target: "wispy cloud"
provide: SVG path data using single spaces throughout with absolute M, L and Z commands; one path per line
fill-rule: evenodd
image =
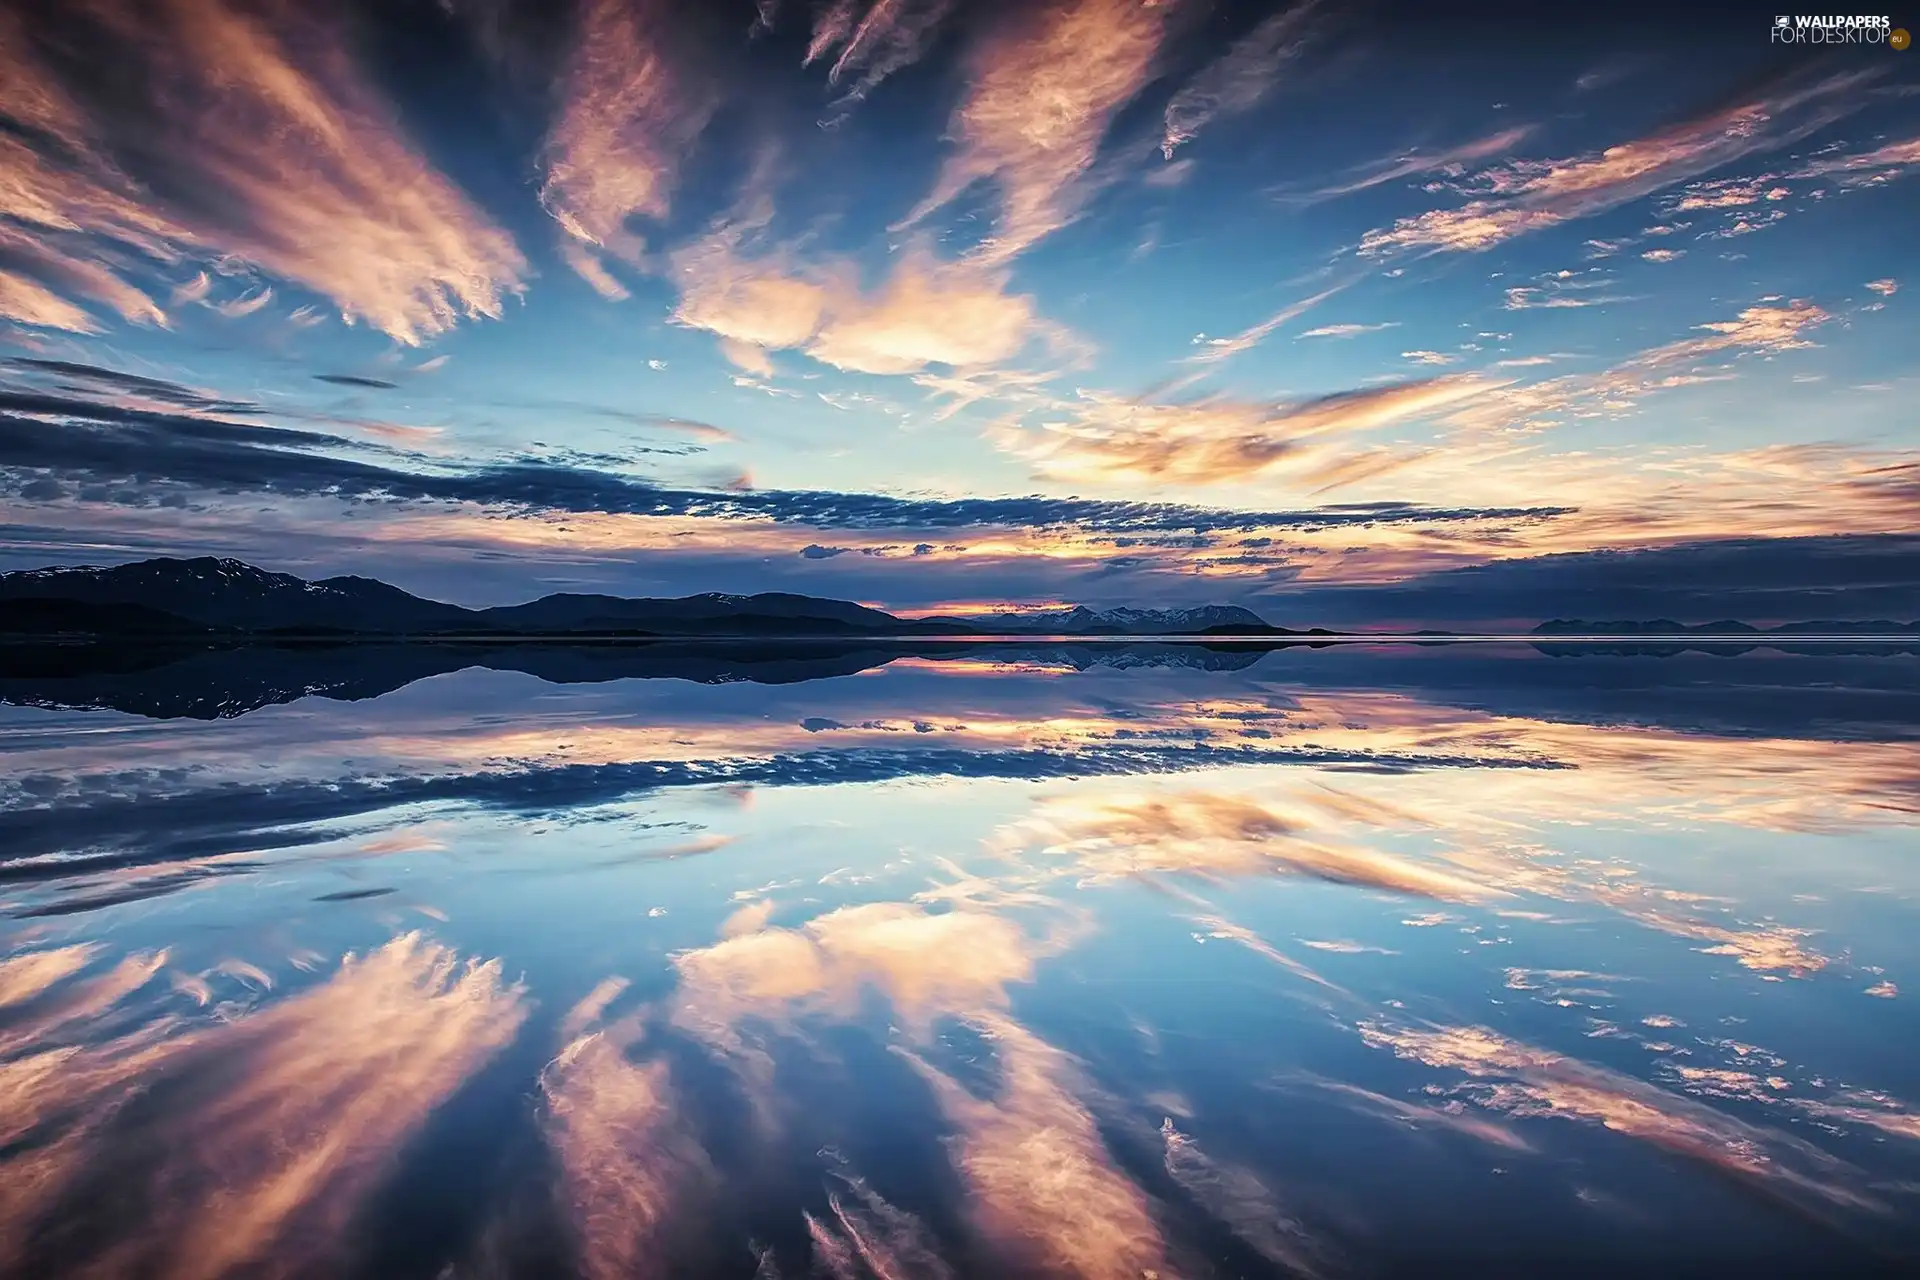
M 804 60 L 805 66 L 833 59 L 827 67 L 829 84 L 846 87 L 833 107 L 840 112 L 867 98 L 877 86 L 894 73 L 920 60 L 935 40 L 943 22 L 954 7 L 954 0 L 836 0 L 818 9 Z
M 418 343 L 469 317 L 500 315 L 503 296 L 519 290 L 526 266 L 512 241 L 394 130 L 391 111 L 357 73 L 330 16 L 277 6 L 270 15 L 242 13 L 226 0 L 194 0 L 160 9 L 106 0 L 88 11 L 38 11 L 7 44 L 0 110 L 15 126 L 0 144 L 0 210 L 14 220 L 15 263 L 0 281 L 0 300 L 17 318 L 85 332 L 97 326 L 73 309 L 70 295 L 103 304 L 127 319 L 163 324 L 164 314 L 121 263 L 128 253 L 151 264 L 228 254 L 330 298 L 348 321 L 362 321 L 403 342 Z M 94 54 L 83 77 L 36 62 L 32 49 L 60 39 L 84 40 Z
M 682 1010 L 675 1016 L 702 1030 L 731 1027 L 746 1016 L 780 1019 L 810 1009 L 851 1013 L 866 989 L 885 992 L 900 1018 L 916 1027 L 928 1026 L 934 1014 L 989 1011 L 1005 1007 L 1007 986 L 1031 980 L 1034 943 L 1005 918 L 978 911 L 931 912 L 910 903 L 871 903 L 826 913 L 795 929 L 767 928 L 733 935 L 714 945 L 680 954 L 674 962 L 681 980 Z
M 669 7 L 657 0 L 586 0 L 580 7 L 573 49 L 562 81 L 560 114 L 547 140 L 542 202 L 572 242 L 563 249 L 569 265 L 602 295 L 617 299 L 628 294 L 596 254 L 603 252 L 631 264 L 641 261 L 646 240 L 628 224 L 635 216 L 659 220 L 667 216 L 681 161 L 707 123 L 715 103 L 684 72 L 684 61 L 664 45 Z
M 1597 154 L 1552 160 L 1517 160 L 1476 173 L 1450 185 L 1470 199 L 1462 206 L 1415 215 L 1367 233 L 1358 245 L 1361 256 L 1377 256 L 1401 250 L 1480 251 L 1527 233 L 1612 209 L 1751 155 L 1769 152 L 1791 144 L 1863 106 L 1860 90 L 1876 72 L 1847 72 L 1811 82 L 1788 82 L 1639 139 L 1621 143 Z
M 1162 1123 L 1163 1163 L 1168 1175 L 1207 1212 L 1263 1258 L 1293 1275 L 1313 1278 L 1324 1269 L 1323 1248 L 1309 1236 L 1302 1224 L 1282 1207 L 1278 1197 L 1253 1170 L 1212 1157 L 1192 1136 L 1178 1130 L 1169 1116 Z
M 75 944 L 67 946 L 19 953 L 0 961 L 0 1009 L 30 1000 L 86 967 L 98 952 L 98 944 Z
M 1239 481 L 1278 470 L 1309 489 L 1334 483 L 1351 474 L 1353 458 L 1323 440 L 1351 436 L 1438 411 L 1485 394 L 1495 383 L 1472 377 L 1441 377 L 1338 393 L 1293 404 L 1265 405 L 1214 398 L 1165 405 L 1083 395 L 1079 402 L 1060 408 L 1065 417 L 1043 419 L 1036 431 L 1006 426 L 995 433 L 1002 446 L 1026 456 L 1047 474 L 1091 479 L 1213 484 Z
M 958 1131 L 953 1146 L 955 1166 L 967 1186 L 972 1219 L 995 1248 L 1017 1262 L 1045 1274 L 1089 1280 L 1120 1280 L 1152 1272 L 1165 1273 L 1165 1248 L 1145 1195 L 1114 1161 L 1091 1114 L 1077 1097 L 1087 1088 L 1073 1059 L 1004 1016 L 975 1016 L 974 1023 L 991 1044 L 1000 1071 L 993 1092 L 983 1099 L 918 1057 L 909 1058 L 929 1081 L 942 1112 Z
M 1203 366 L 1221 363 L 1255 347 L 1275 331 L 1358 282 L 1359 277 L 1349 277 L 1321 291 L 1284 306 L 1266 319 L 1229 338 L 1204 339 L 1204 350 L 1189 358 L 1189 362 Z
M 1300 0 L 1291 7 L 1266 19 L 1231 46 L 1176 93 L 1165 108 L 1161 151 L 1167 160 L 1217 118 L 1248 112 L 1274 91 L 1284 70 L 1313 44 L 1318 34 L 1320 0 Z
M 828 1214 L 822 1218 L 803 1212 L 817 1265 L 834 1280 L 905 1279 L 950 1280 L 954 1273 L 941 1256 L 924 1222 L 890 1203 L 860 1177 L 838 1167 L 831 1172 L 844 1187 L 828 1192 Z
M 1788 175 L 1796 178 L 1839 176 L 1843 186 L 1868 186 L 1879 185 L 1905 175 L 1920 166 L 1920 137 L 1887 144 L 1864 152 L 1826 154 Z
M 704 1153 L 686 1130 L 666 1061 L 659 1059 L 635 1061 L 628 1055 L 641 1040 L 641 1027 L 631 1019 L 600 1027 L 608 984 L 602 984 L 564 1019 L 573 1037 L 541 1072 L 540 1089 L 544 1104 L 543 1126 L 560 1166 L 561 1199 L 575 1233 L 581 1268 L 593 1280 L 618 1280 L 651 1273 L 662 1254 L 664 1224 L 713 1173 Z
M 1087 195 L 1089 174 L 1112 119 L 1149 81 L 1172 5 L 1126 0 L 1064 0 L 1057 4 L 1021 8 L 975 50 L 967 92 L 949 127 L 957 148 L 944 163 L 931 191 L 899 225 L 916 226 L 982 181 L 993 181 L 998 189 L 1000 212 L 992 235 L 980 244 L 980 257 L 1004 263 L 1075 219 Z
M 1180 504 L 1051 497 L 925 499 L 826 491 L 682 489 L 584 467 L 510 459 L 458 469 L 430 468 L 429 460 L 391 451 L 352 450 L 352 442 L 324 433 L 135 409 L 70 397 L 0 393 L 0 482 L 14 491 L 44 480 L 130 486 L 124 496 L 136 505 L 159 503 L 165 495 L 154 486 L 177 485 L 208 492 L 246 491 L 315 498 L 385 497 L 416 502 L 467 504 L 513 510 L 759 521 L 838 529 L 926 528 L 1024 528 L 1071 523 L 1102 532 L 1185 529 L 1311 528 L 1553 516 L 1552 509 L 1510 508 L 1467 510 L 1397 506 L 1389 510 L 1242 511 Z
M 1382 1020 L 1361 1024 L 1360 1033 L 1369 1045 L 1390 1050 L 1397 1056 L 1466 1075 L 1473 1083 L 1457 1091 L 1483 1107 L 1518 1117 L 1554 1117 L 1598 1125 L 1723 1174 L 1770 1198 L 1821 1216 L 1837 1211 L 1884 1211 L 1860 1171 L 1786 1132 L 1759 1127 L 1611 1070 L 1517 1042 L 1485 1027 L 1400 1025 Z
M 133 1222 L 82 1243 L 86 1260 L 102 1274 L 136 1273 L 204 1277 L 275 1269 L 294 1242 L 334 1241 L 388 1168 L 398 1148 L 455 1087 L 513 1037 L 524 1014 L 523 991 L 502 981 L 498 963 L 468 963 L 438 944 L 409 934 L 345 963 L 326 982 L 257 1011 L 229 1007 L 221 1018 L 184 1026 L 162 1017 L 116 1039 L 102 1038 L 106 1018 L 158 971 L 165 957 L 130 957 L 114 970 L 128 978 L 71 1006 L 91 1044 L 83 1049 L 48 1047 L 0 1067 L 10 1117 L 44 1126 L 37 1148 L 8 1170 L 7 1184 L 31 1174 L 31 1194 L 0 1194 L 0 1248 L 23 1241 L 32 1227 L 69 1197 L 87 1194 L 89 1173 L 130 1181 L 166 1226 L 164 1232 Z M 110 1162 L 124 1144 L 105 1141 L 114 1125 L 153 1125 L 141 1138 L 157 1154 L 154 1166 L 119 1171 Z M 174 1090 L 166 1113 L 137 1120 L 122 1114 L 119 1103 L 165 1071 Z M 39 1097 L 35 1082 L 58 1083 L 63 1097 Z
M 745 245 L 752 227 L 728 224 L 672 255 L 682 299 L 673 316 L 678 323 L 714 333 L 730 344 L 728 356 L 739 367 L 759 372 L 768 350 L 796 350 L 841 369 L 875 374 L 912 374 L 938 365 L 960 370 L 986 368 L 1014 358 L 1037 339 L 1059 338 L 1063 332 L 1039 320 L 1032 297 L 1012 292 L 1006 270 L 970 261 L 943 261 L 918 244 L 901 254 L 884 284 L 875 293 L 864 292 L 852 262 L 800 262 L 795 254 L 778 246 L 757 251 Z
M 1319 327 L 1299 334 L 1298 338 L 1313 338 L 1317 337 L 1346 338 L 1397 327 L 1402 323 L 1395 320 L 1377 323 L 1344 323 Z
M 1032 818 L 1002 835 L 1048 855 L 1069 858 L 1087 879 L 1098 881 L 1176 873 L 1215 877 L 1291 874 L 1452 901 L 1478 901 L 1500 893 L 1440 865 L 1423 863 L 1342 840 L 1309 810 L 1286 811 L 1243 796 L 1209 792 L 1169 792 L 1122 800 L 1052 801 Z
M 1312 193 L 1309 198 L 1318 199 L 1347 195 L 1403 179 L 1437 172 L 1455 179 L 1463 177 L 1469 164 L 1508 154 L 1535 131 L 1531 125 L 1508 128 L 1440 150 L 1408 150 L 1363 167 L 1350 179 Z

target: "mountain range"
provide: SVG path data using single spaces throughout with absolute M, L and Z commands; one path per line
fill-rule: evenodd
M 743 595 L 710 593 L 674 599 L 559 593 L 522 604 L 475 610 L 418 597 L 378 580 L 350 575 L 311 581 L 227 558 L 159 559 L 113 566 L 36 569 L 0 574 L 0 634 L 22 637 L 61 636 L 99 638 L 372 637 L 751 637 L 1065 635 L 1302 635 L 1272 626 L 1247 609 L 1218 605 L 1187 609 L 1062 609 L 1002 612 L 971 619 L 941 617 L 906 619 L 858 603 L 783 593 Z

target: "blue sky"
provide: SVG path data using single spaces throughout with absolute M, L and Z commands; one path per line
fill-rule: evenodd
M 1063 0 L 710 4 L 591 0 L 561 7 L 497 0 L 338 7 L 199 0 L 156 11 L 115 0 L 93 18 L 7 3 L 0 151 L 0 565 L 220 553 L 311 576 L 362 571 L 436 597 L 491 604 L 553 591 L 799 590 L 916 611 L 1010 602 L 1245 603 L 1272 615 L 1403 621 L 1466 583 L 1531 583 L 1456 604 L 1449 620 L 1514 621 L 1601 607 L 1646 617 L 1680 608 L 1659 586 L 1714 563 L 1727 575 L 1685 608 L 1758 620 L 1913 607 L 1919 564 L 1909 277 L 1898 249 L 1920 205 L 1920 61 L 1885 44 L 1777 46 L 1759 9 L 1515 17 L 1507 8 Z M 1637 595 L 1590 590 L 1626 553 L 1645 569 Z M 1796 601 L 1779 585 L 1823 573 L 1834 590 Z M 1724 549 L 1769 542 L 1735 575 Z

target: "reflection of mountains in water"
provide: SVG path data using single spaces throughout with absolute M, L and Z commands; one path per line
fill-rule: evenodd
M 1228 672 L 1249 667 L 1277 645 L 1143 644 L 890 644 L 879 642 L 675 641 L 600 644 L 486 643 L 300 643 L 199 646 L 0 646 L 0 703 L 63 709 L 109 709 L 155 718 L 224 719 L 314 695 L 349 702 L 378 697 L 429 677 L 474 668 L 524 673 L 554 684 L 597 683 L 630 679 L 673 679 L 708 684 L 737 683 L 786 684 L 851 675 L 909 656 L 935 661 L 977 661 L 1068 668 L 1183 668 Z

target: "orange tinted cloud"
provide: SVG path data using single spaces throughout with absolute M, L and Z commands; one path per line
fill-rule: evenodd
M 748 228 L 723 227 L 673 254 L 676 282 L 682 295 L 674 320 L 721 336 L 730 360 L 749 371 L 768 372 L 764 350 L 796 350 L 845 370 L 881 374 L 913 374 L 938 364 L 966 370 L 999 364 L 1021 353 L 1035 338 L 1061 339 L 1058 333 L 1038 319 L 1031 296 L 1010 292 L 1007 272 L 978 263 L 942 261 L 921 245 L 912 247 L 899 256 L 886 282 L 871 294 L 862 289 L 852 263 L 830 260 L 803 266 L 783 248 L 753 249 L 745 243 Z
M 925 253 L 908 253 L 878 295 L 853 306 L 837 306 L 807 351 L 818 360 L 852 371 L 901 374 L 915 372 L 932 363 L 964 367 L 998 364 L 1020 353 L 1037 329 L 1032 298 L 1009 292 L 1006 273 L 964 264 L 943 263 Z
M 1859 1171 L 1788 1133 L 1752 1125 L 1609 1069 L 1520 1043 L 1484 1027 L 1456 1026 L 1411 1027 L 1379 1021 L 1361 1025 L 1361 1035 L 1368 1044 L 1434 1067 L 1457 1071 L 1490 1084 L 1461 1091 L 1482 1106 L 1518 1117 L 1553 1117 L 1594 1123 L 1727 1175 L 1750 1188 L 1810 1211 L 1883 1209 L 1870 1194 Z
M 1444 149 L 1430 152 L 1414 151 L 1397 154 L 1384 160 L 1362 167 L 1355 177 L 1313 193 L 1310 198 L 1320 199 L 1350 194 L 1402 179 L 1426 173 L 1458 173 L 1467 164 L 1506 154 L 1535 131 L 1532 125 L 1523 125 L 1503 130 Z
M 1076 1064 L 1064 1053 L 1003 1016 L 975 1016 L 975 1025 L 991 1042 L 1000 1073 L 992 1096 L 983 1099 L 917 1057 L 908 1056 L 927 1080 L 943 1113 L 958 1131 L 953 1148 L 955 1166 L 968 1187 L 971 1219 L 994 1247 L 1043 1274 L 1092 1280 L 1134 1280 L 1165 1268 L 1165 1249 L 1145 1195 L 1116 1165 L 1093 1118 L 1076 1096 L 1087 1089 Z
M 1026 8 L 975 50 L 967 93 L 949 128 L 958 148 L 948 157 L 931 191 L 902 224 L 919 223 L 981 181 L 996 183 L 1001 214 L 980 252 L 987 260 L 1006 261 L 1074 219 L 1085 197 L 1089 173 L 1111 120 L 1147 84 L 1173 5 L 1127 0 L 1064 0 Z
M 1519 235 L 1617 207 L 1750 155 L 1783 147 L 1858 109 L 1867 99 L 1860 91 L 1876 72 L 1845 72 L 1819 81 L 1773 91 L 1595 154 L 1558 160 L 1516 161 L 1474 175 L 1457 185 L 1473 197 L 1463 206 L 1404 218 L 1361 239 L 1360 254 L 1375 255 L 1402 249 L 1481 251 Z
M 681 159 L 704 127 L 713 107 L 712 99 L 693 90 L 661 38 L 670 14 L 654 0 L 587 0 L 580 9 L 573 50 L 562 81 L 560 115 L 547 140 L 542 202 L 574 243 L 565 250 L 570 265 L 602 294 L 619 299 L 627 293 L 592 252 L 598 250 L 637 263 L 646 245 L 626 224 L 637 215 L 657 220 L 666 216 Z
M 5 55 L 2 79 L 16 82 L 0 109 L 57 145 L 62 164 L 13 137 L 0 144 L 0 207 L 35 244 L 40 287 L 103 302 L 127 318 L 162 323 L 159 307 L 122 275 L 115 255 L 90 251 L 108 241 L 166 263 L 184 256 L 230 255 L 331 298 L 349 322 L 363 321 L 403 342 L 415 343 L 443 332 L 465 317 L 499 316 L 504 294 L 518 290 L 526 266 L 512 241 L 398 135 L 391 114 L 356 70 L 330 16 L 281 2 L 243 13 L 227 0 L 187 0 L 161 7 L 103 0 L 86 13 L 58 19 L 82 23 L 118 87 L 144 86 L 142 100 L 110 109 L 96 102 L 95 84 L 42 68 L 29 53 L 44 32 L 32 25 Z M 15 284 L 0 286 L 10 310 L 38 309 L 42 322 L 90 328 Z M 169 199 L 166 191 L 192 191 L 192 200 Z
M 693 1183 L 712 1175 L 707 1158 L 679 1125 L 676 1099 L 665 1061 L 634 1062 L 627 1054 L 640 1035 L 631 1022 L 574 1037 L 542 1072 L 540 1084 L 545 1103 L 545 1129 L 561 1166 L 561 1191 L 576 1233 L 582 1270 L 593 1280 L 622 1280 L 666 1274 L 661 1245 L 662 1226 Z M 582 1029 L 599 1019 L 592 996 L 565 1019 L 569 1026 Z
M 145 986 L 167 965 L 166 951 L 129 954 L 108 971 L 60 990 L 55 998 L 0 1033 L 0 1053 L 13 1052 L 33 1045 L 46 1036 L 89 1025 Z M 52 962 L 42 961 L 38 975 L 30 970 L 14 975 L 22 983 L 48 977 L 46 965 L 61 966 L 64 960 Z
M 802 1213 L 813 1245 L 816 1264 L 835 1280 L 909 1280 L 948 1280 L 954 1273 L 941 1257 L 925 1226 L 918 1218 L 889 1203 L 859 1177 L 837 1172 L 846 1185 L 846 1192 L 832 1191 L 828 1195 L 829 1214 L 826 1220 Z
M 1187 791 L 1111 800 L 1067 797 L 1045 803 L 1036 816 L 1017 829 L 1020 836 L 1046 854 L 1071 858 L 1085 877 L 1096 882 L 1164 873 L 1187 873 L 1210 876 L 1293 874 L 1451 901 L 1479 901 L 1495 892 L 1448 869 L 1329 839 L 1306 814 L 1286 812 L 1247 797 L 1209 792 Z
M 26 1190 L 13 1175 L 32 1173 L 31 1195 L 0 1194 L 0 1240 L 19 1241 L 33 1221 L 97 1169 L 102 1177 L 129 1178 L 153 1215 L 87 1244 L 98 1272 L 187 1278 L 270 1273 L 286 1263 L 288 1250 L 337 1239 L 396 1151 L 452 1089 L 511 1039 L 524 1013 L 521 990 L 501 983 L 499 965 L 464 962 L 444 947 L 408 934 L 361 957 L 348 957 L 334 977 L 277 1005 L 188 1028 L 161 1017 L 134 1032 L 84 1048 L 53 1048 L 0 1065 L 0 1086 L 10 1102 L 0 1113 L 37 1128 L 44 1143 L 0 1182 Z M 108 1165 L 119 1145 L 109 1140 L 120 1102 L 165 1070 L 170 1078 L 169 1107 L 141 1121 L 155 1128 L 142 1136 L 158 1160 L 127 1175 Z M 160 961 L 132 956 L 67 1002 L 62 1026 L 95 1032 Z M 53 1081 L 61 1091 L 56 1106 L 33 1091 L 34 1078 Z
M 1462 1134 L 1512 1151 L 1529 1152 L 1535 1148 L 1507 1126 L 1469 1113 L 1409 1102 L 1353 1085 L 1317 1077 L 1305 1077 L 1307 1083 L 1350 1103 L 1355 1109 L 1390 1118 L 1397 1122 L 1417 1128 L 1441 1129 Z
M 176 1206 L 167 1236 L 129 1241 L 110 1255 L 122 1269 L 134 1269 L 135 1259 L 166 1275 L 215 1276 L 263 1263 L 298 1236 L 336 1236 L 403 1142 L 460 1082 L 510 1041 L 525 1014 L 521 989 L 502 983 L 499 963 L 464 962 L 450 950 L 412 933 L 359 957 L 349 956 L 329 981 L 233 1024 L 217 1038 L 217 1058 L 232 1062 L 232 1077 L 215 1060 L 208 1063 L 207 1091 L 173 1117 L 175 1157 L 155 1178 L 160 1199 Z
M 846 87 L 834 105 L 841 111 L 866 98 L 879 84 L 895 72 L 919 60 L 926 53 L 954 4 L 954 0 L 836 0 L 818 9 L 803 65 L 832 60 L 828 67 L 829 84 Z
M 77 944 L 63 947 L 23 953 L 0 960 L 0 1009 L 32 999 L 86 966 L 99 950 L 98 944 Z
M 1865 152 L 1824 157 L 1805 166 L 1790 176 L 1797 177 L 1820 177 L 1839 174 L 1843 186 L 1878 185 L 1902 176 L 1920 165 L 1920 137 L 1886 144 Z
M 1036 431 L 1005 426 L 995 434 L 1002 446 L 1026 456 L 1048 475 L 1095 480 L 1133 479 L 1190 484 L 1228 483 L 1279 471 L 1311 486 L 1351 465 L 1352 459 L 1317 441 L 1372 430 L 1480 397 L 1497 384 L 1473 377 L 1440 377 L 1336 394 L 1293 404 L 1263 405 L 1212 397 L 1183 404 L 1155 404 L 1083 393 L 1079 403 L 1060 407 L 1067 417 L 1043 422 Z
M 817 917 L 797 929 L 770 928 L 733 935 L 712 946 L 683 953 L 674 959 L 682 982 L 683 1012 L 675 1016 L 704 1028 L 724 1027 L 750 1016 L 778 1021 L 806 1011 L 849 1014 L 869 987 L 885 993 L 901 1019 L 922 1027 L 935 1015 L 1004 1008 L 1008 985 L 1031 980 L 1034 944 L 1011 922 L 983 911 L 961 910 L 933 913 L 912 904 L 880 902 L 842 908 Z

